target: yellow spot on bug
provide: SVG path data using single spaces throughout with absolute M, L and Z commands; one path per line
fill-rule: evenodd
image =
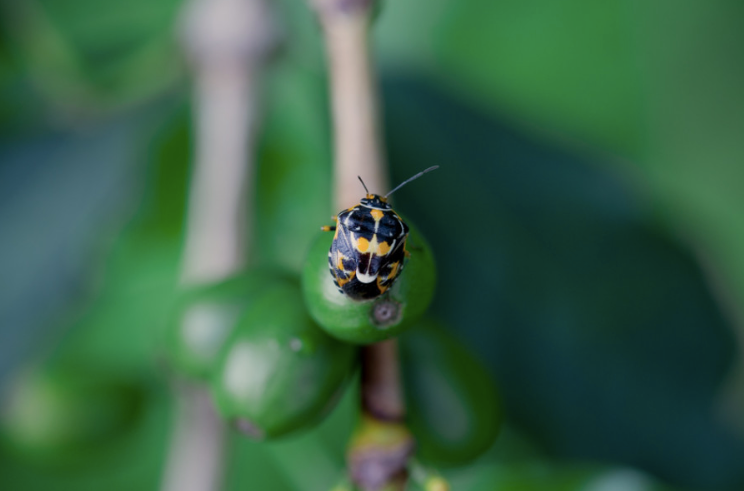
M 357 241 L 357 249 L 361 252 L 367 252 L 370 246 L 370 242 L 365 238 L 364 237 L 360 237 Z
M 391 245 L 384 241 L 377 245 L 377 253 L 382 256 L 387 255 L 390 251 L 390 246 Z M 375 235 L 375 239 L 376 241 L 376 237 Z
M 400 262 L 397 261 L 391 264 L 391 271 L 388 276 L 388 281 L 392 280 L 397 276 L 399 268 Z
M 339 287 L 342 287 L 349 282 L 355 277 L 356 273 L 356 271 L 352 271 L 352 272 L 348 278 L 346 279 L 339 278 L 337 279 L 338 281 Z
M 377 278 L 376 285 L 378 288 L 380 292 L 380 294 L 382 294 L 386 292 L 390 285 L 384 285 L 382 284 L 383 280 L 382 276 L 378 276 Z
M 343 255 L 339 254 L 338 256 L 337 265 L 337 269 L 344 271 L 343 262 Z
M 376 222 L 380 221 L 384 215 L 384 214 L 381 210 L 373 209 L 370 212 L 370 213 Z

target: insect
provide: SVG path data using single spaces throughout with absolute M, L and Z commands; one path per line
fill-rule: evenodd
M 405 261 L 409 254 L 405 247 L 409 228 L 387 201 L 389 196 L 406 184 L 437 168 L 433 166 L 409 178 L 384 196 L 370 194 L 360 176 L 359 179 L 367 195 L 356 205 L 341 212 L 333 218 L 337 225 L 320 227 L 325 231 L 336 231 L 328 256 L 330 272 L 339 291 L 354 300 L 368 300 L 378 297 L 388 290 L 404 269 Z

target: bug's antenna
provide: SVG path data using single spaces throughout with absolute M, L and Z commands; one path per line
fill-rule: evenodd
M 364 187 L 366 194 L 369 194 L 369 192 L 366 186 L 361 177 L 362 176 L 358 176 L 358 178 L 362 184 L 363 188 Z
M 384 196 L 386 198 L 406 184 L 420 177 L 426 173 L 437 169 L 440 166 L 436 165 L 422 171 L 403 182 L 389 192 Z

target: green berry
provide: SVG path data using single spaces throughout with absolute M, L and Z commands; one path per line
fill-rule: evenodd
M 0 434 L 6 445 L 16 453 L 31 460 L 51 464 L 85 463 L 88 458 L 106 444 L 132 430 L 144 410 L 146 394 L 139 384 L 115 374 L 106 374 L 89 368 L 66 366 L 30 367 L 10 381 L 0 418 Z
M 335 405 L 345 384 L 353 372 L 356 358 L 354 348 L 329 337 L 314 323 L 305 310 L 299 286 L 291 283 L 269 285 L 239 320 L 222 351 L 211 381 L 212 393 L 220 413 L 240 430 L 256 439 L 272 438 L 313 425 Z
M 435 289 L 436 275 L 434 259 L 430 249 L 423 237 L 411 226 L 406 248 L 411 253 L 405 264 L 405 269 L 385 294 L 369 301 L 356 301 L 341 293 L 334 284 L 328 265 L 328 254 L 333 238 L 331 233 L 322 233 L 311 247 L 302 278 L 306 304 L 311 315 L 328 334 L 343 341 L 360 344 L 374 343 L 396 336 L 421 317 L 431 303 Z
M 492 445 L 498 433 L 502 419 L 502 409 L 496 389 L 486 369 L 468 349 L 438 323 L 430 319 L 425 319 L 400 338 L 402 366 L 410 426 L 416 437 L 418 446 L 417 453 L 422 460 L 437 465 L 459 465 L 471 461 Z
M 206 379 L 214 368 L 217 356 L 225 341 L 239 319 L 267 287 L 288 280 L 286 276 L 277 270 L 267 269 L 255 269 L 246 271 L 220 282 L 192 287 L 184 291 L 174 307 L 170 317 L 166 335 L 166 354 L 171 367 L 180 374 L 197 379 Z

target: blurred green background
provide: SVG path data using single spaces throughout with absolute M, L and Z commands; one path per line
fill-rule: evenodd
M 470 467 L 445 470 L 457 489 L 563 489 L 624 490 L 658 489 L 741 490 L 744 484 L 744 218 L 744 3 L 735 0 L 565 1 L 411 0 L 385 1 L 374 31 L 392 183 L 433 164 L 441 169 L 396 194 L 396 208 L 419 227 L 435 250 L 440 276 L 433 313 L 485 362 L 500 386 L 508 425 L 495 447 Z M 1 403 L 6 435 L 0 448 L 0 489 L 157 489 L 167 446 L 173 399 L 160 359 L 160 334 L 176 292 L 192 141 L 189 78 L 175 35 L 180 1 L 4 0 L 0 6 L 0 388 L 5 394 L 31 387 L 16 404 Z M 256 199 L 256 262 L 298 272 L 304 262 L 304 250 L 331 212 L 330 129 L 324 58 L 318 25 L 302 0 L 276 2 L 285 37 L 281 52 L 266 74 Z M 231 438 L 226 489 L 324 489 L 339 476 L 354 405 L 352 393 L 319 429 L 273 444 L 258 444 Z M 54 431 L 89 420 L 86 411 L 110 417 L 66 447 L 55 446 Z M 69 373 L 96 374 L 83 387 L 43 374 L 59 366 Z M 58 421 L 34 408 L 59 406 Z

